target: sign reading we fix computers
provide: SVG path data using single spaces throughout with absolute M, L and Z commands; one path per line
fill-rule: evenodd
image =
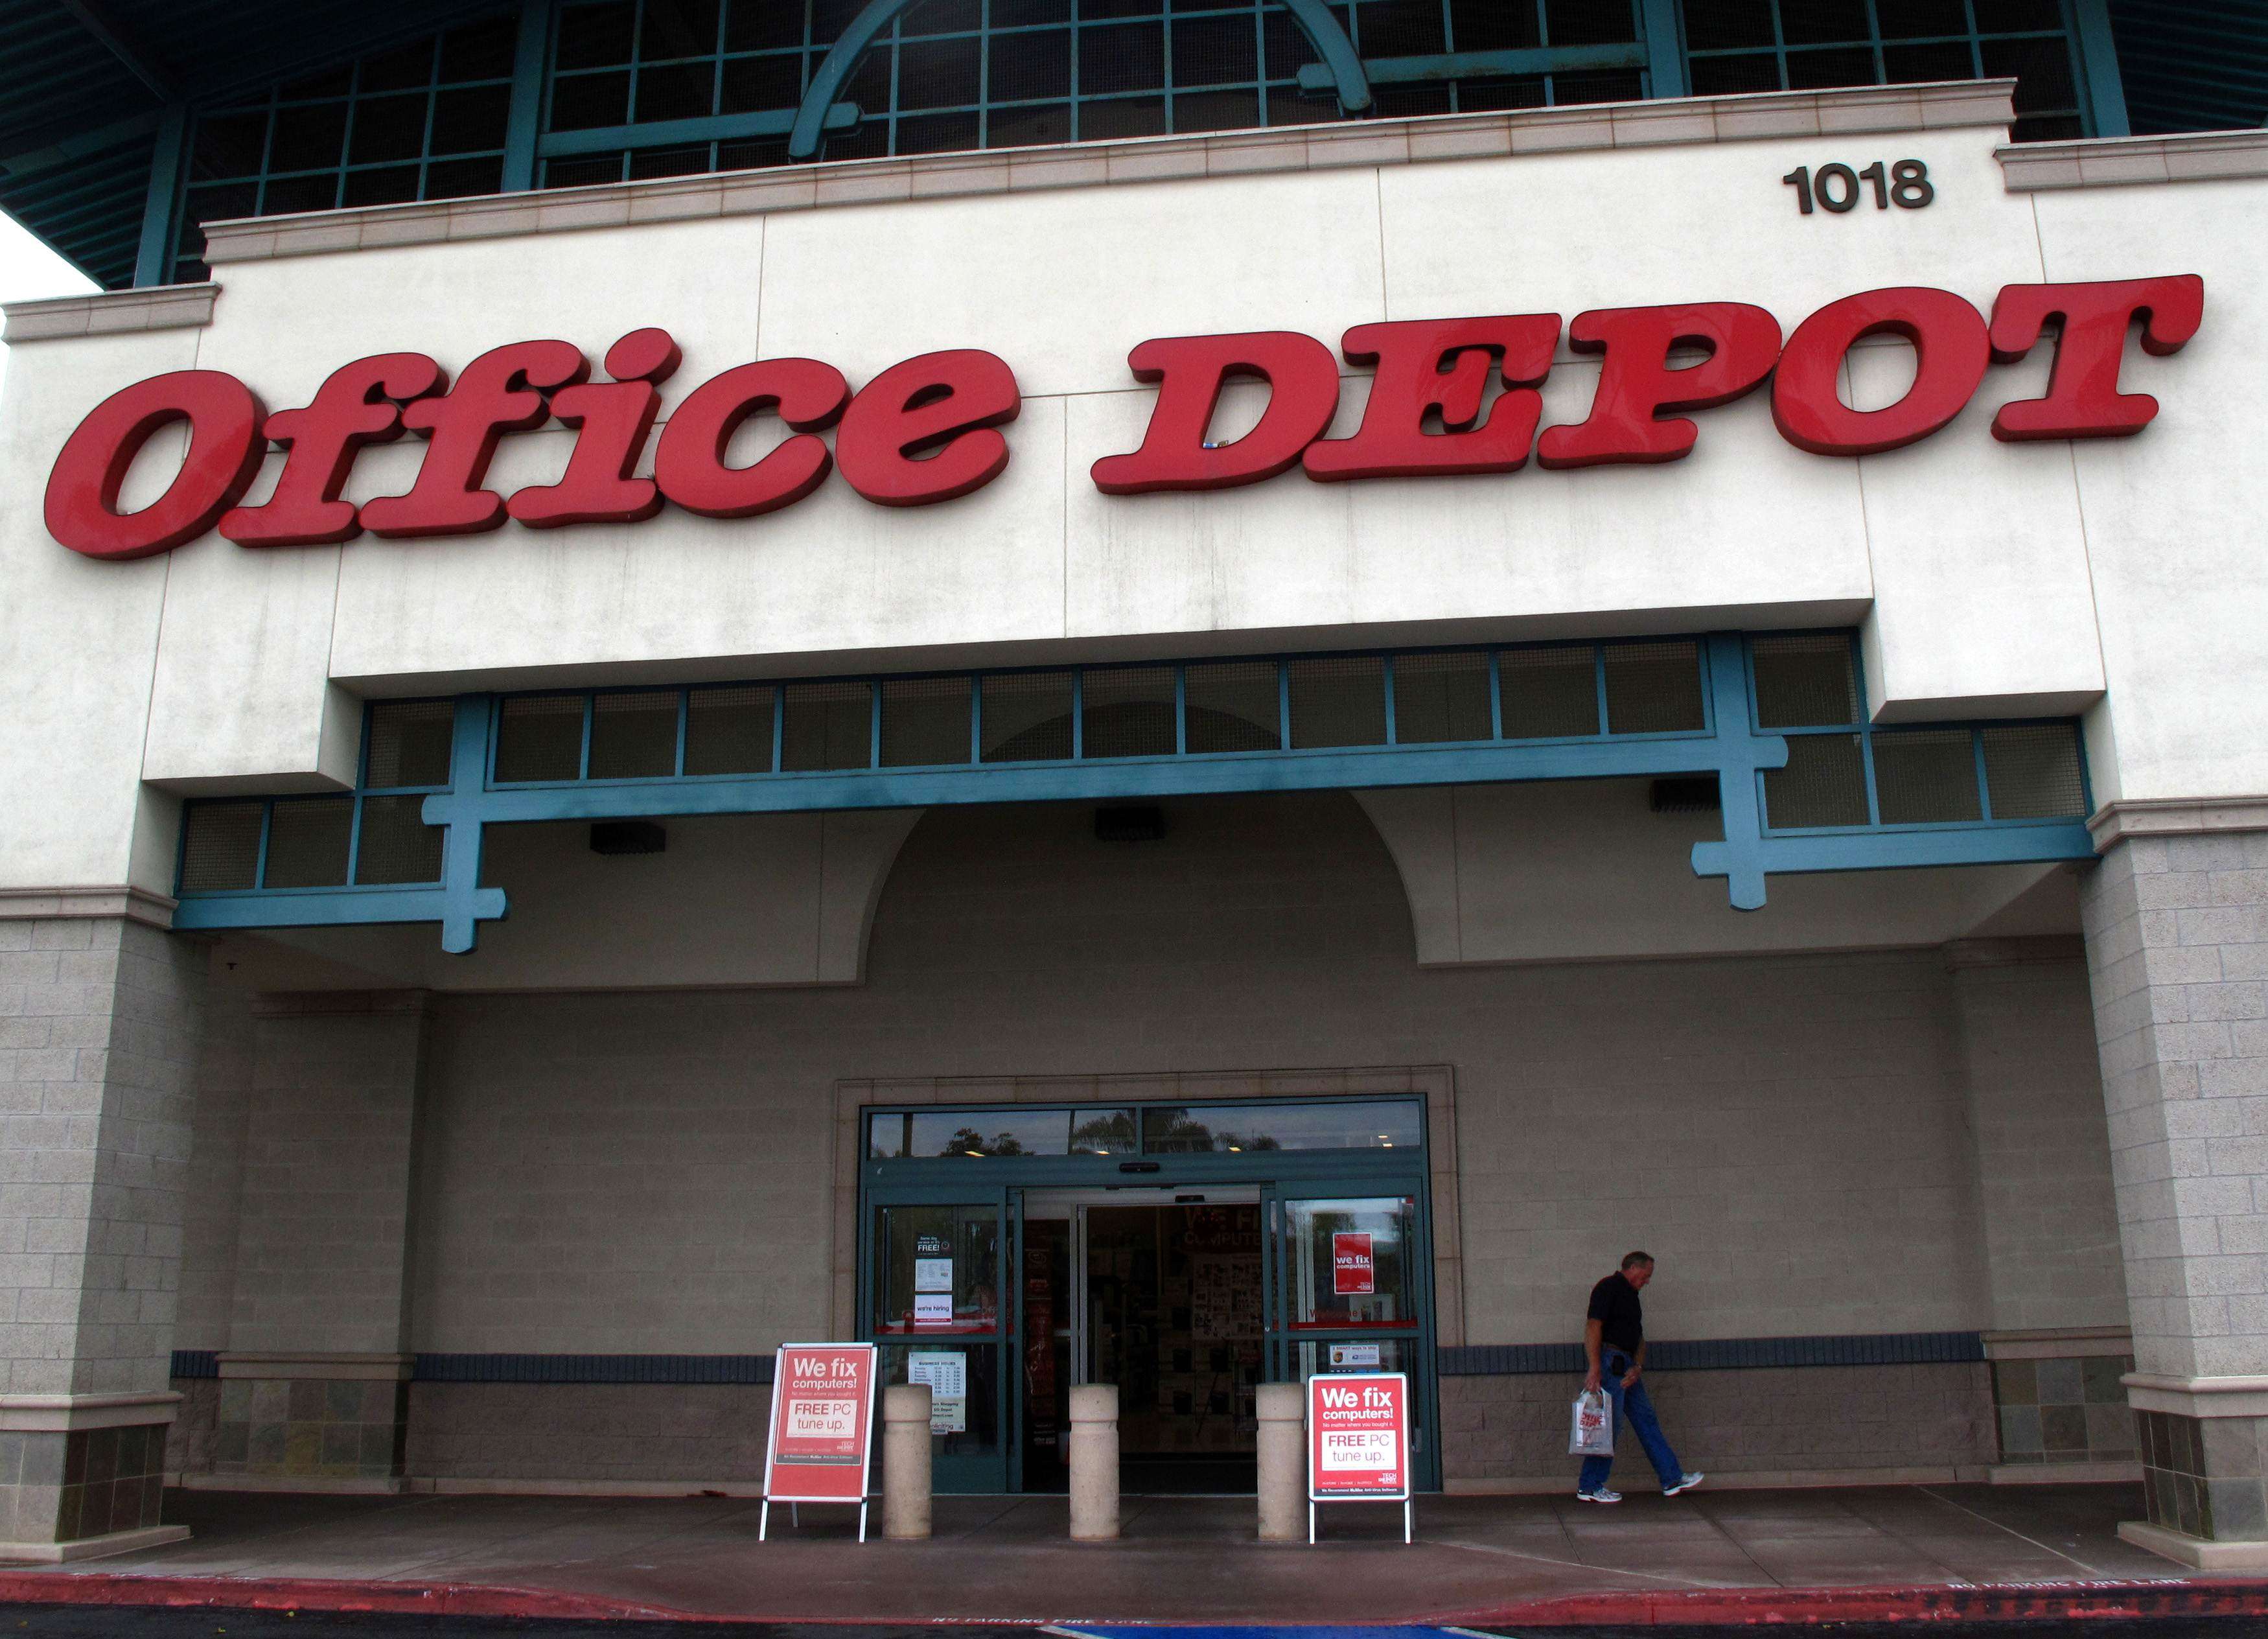
M 1345 1500 L 1404 1501 L 1410 1495 L 1410 1430 L 1408 1377 L 1401 1373 L 1319 1374 L 1308 1379 L 1309 1492 L 1310 1502 Z

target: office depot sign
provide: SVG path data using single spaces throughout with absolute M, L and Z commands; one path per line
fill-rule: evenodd
M 513 520 L 531 528 L 641 521 L 669 506 L 709 518 L 747 519 L 793 506 L 835 472 L 869 503 L 917 507 L 971 493 L 1005 471 L 1021 395 L 1009 364 L 977 349 L 929 352 L 887 368 L 856 390 L 835 366 L 808 358 L 762 359 L 729 367 L 687 395 L 656 436 L 660 388 L 682 361 L 668 333 L 644 328 L 608 347 L 597 380 L 583 351 L 561 339 L 514 342 L 471 358 L 452 379 L 438 360 L 416 351 L 367 356 L 335 370 L 307 405 L 269 413 L 252 386 L 217 370 L 174 371 L 130 385 L 96 406 L 63 444 L 46 487 L 45 524 L 57 543 L 94 558 L 130 559 L 161 553 L 213 529 L 247 548 L 480 534 Z M 1339 358 L 1319 339 L 1288 330 L 1152 339 L 1132 349 L 1130 365 L 1158 392 L 1140 447 L 1094 462 L 1091 480 L 1108 495 L 1238 487 L 1301 468 L 1314 482 L 1515 472 L 1533 456 L 1543 469 L 1675 461 L 1700 436 L 1691 415 L 1770 385 L 1775 425 L 1796 447 L 1827 457 L 1872 454 L 1928 438 L 1969 404 L 1991 365 L 2053 346 L 2048 390 L 2001 406 L 1993 436 L 2014 441 L 2132 435 L 2157 414 L 2156 399 L 2119 388 L 2130 332 L 2154 356 L 2177 351 L 2201 325 L 2203 280 L 2184 275 L 2107 282 L 2006 285 L 1987 316 L 1958 294 L 1921 286 L 1874 290 L 1828 303 L 1785 335 L 1773 314 L 1746 303 L 1712 301 L 1585 311 L 1565 326 L 1571 348 L 1600 358 L 1600 380 L 1585 420 L 1540 429 L 1542 394 L 1563 329 L 1557 314 L 1499 315 L 1360 324 L 1340 339 L 1344 358 L 1373 372 L 1361 424 L 1345 438 L 1325 437 L 1340 403 Z M 1896 403 L 1865 411 L 1845 405 L 1838 384 L 1849 349 L 1876 334 L 1903 337 L 1915 351 L 1916 378 Z M 576 434 L 559 480 L 501 495 L 485 483 L 502 438 L 557 421 Z M 359 451 L 409 432 L 427 444 L 409 491 L 353 504 L 342 495 Z M 183 466 L 158 500 L 129 513 L 118 506 L 129 469 L 151 436 L 176 422 L 189 427 Z M 1267 405 L 1248 432 L 1217 445 L 1207 440 L 1225 384 L 1242 377 L 1267 384 Z M 787 436 L 753 464 L 726 463 L 734 434 L 762 416 L 782 422 Z M 242 504 L 272 444 L 286 453 L 273 493 Z

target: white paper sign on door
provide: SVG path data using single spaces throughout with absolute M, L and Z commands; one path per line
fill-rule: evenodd
M 958 1434 L 967 1430 L 967 1380 L 965 1355 L 959 1352 L 915 1352 L 908 1354 L 908 1377 L 910 1383 L 928 1384 L 932 1390 L 930 1429 L 932 1435 Z
M 914 1301 L 914 1321 L 917 1326 L 950 1325 L 954 1318 L 952 1297 L 950 1292 L 917 1292 Z
M 915 1288 L 916 1293 L 950 1292 L 953 1287 L 953 1259 L 947 1258 L 917 1258 L 915 1261 Z

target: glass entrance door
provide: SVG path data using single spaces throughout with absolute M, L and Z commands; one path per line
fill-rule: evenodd
M 1329 1184 L 1271 1187 L 1265 1203 L 1269 1264 L 1265 1297 L 1270 1381 L 1303 1383 L 1318 1374 L 1342 1371 L 1403 1372 L 1410 1378 L 1414 1476 L 1422 1489 L 1438 1485 L 1440 1463 L 1433 1407 L 1430 1234 L 1418 1180 L 1410 1179 L 1405 1193 L 1337 1193 Z M 1388 1180 L 1365 1178 L 1359 1186 L 1373 1192 Z
M 1009 1410 L 1010 1373 L 1003 1369 L 1013 1336 L 1013 1303 L 1002 1301 L 1016 1263 L 1011 1191 L 970 1189 L 921 1199 L 923 1192 L 900 1192 L 870 1203 L 871 1233 L 863 1298 L 866 1335 L 880 1345 L 881 1384 L 928 1383 L 932 1389 L 933 1486 L 940 1493 L 1002 1490 L 1013 1439 Z

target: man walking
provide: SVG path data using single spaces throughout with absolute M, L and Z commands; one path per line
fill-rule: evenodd
M 1598 1281 L 1591 1292 L 1585 1330 L 1587 1392 L 1605 1388 L 1610 1400 L 1610 1426 L 1617 1425 L 1624 1414 L 1660 1481 L 1664 1496 L 1675 1496 L 1700 1484 L 1705 1475 L 1684 1471 L 1663 1435 L 1641 1377 L 1646 1350 L 1639 1293 L 1654 1274 L 1654 1259 L 1640 1250 L 1625 1255 L 1618 1271 Z M 1612 1458 L 1595 1456 L 1586 1458 L 1579 1479 L 1578 1501 L 1611 1505 L 1623 1500 L 1620 1494 L 1607 1488 Z

